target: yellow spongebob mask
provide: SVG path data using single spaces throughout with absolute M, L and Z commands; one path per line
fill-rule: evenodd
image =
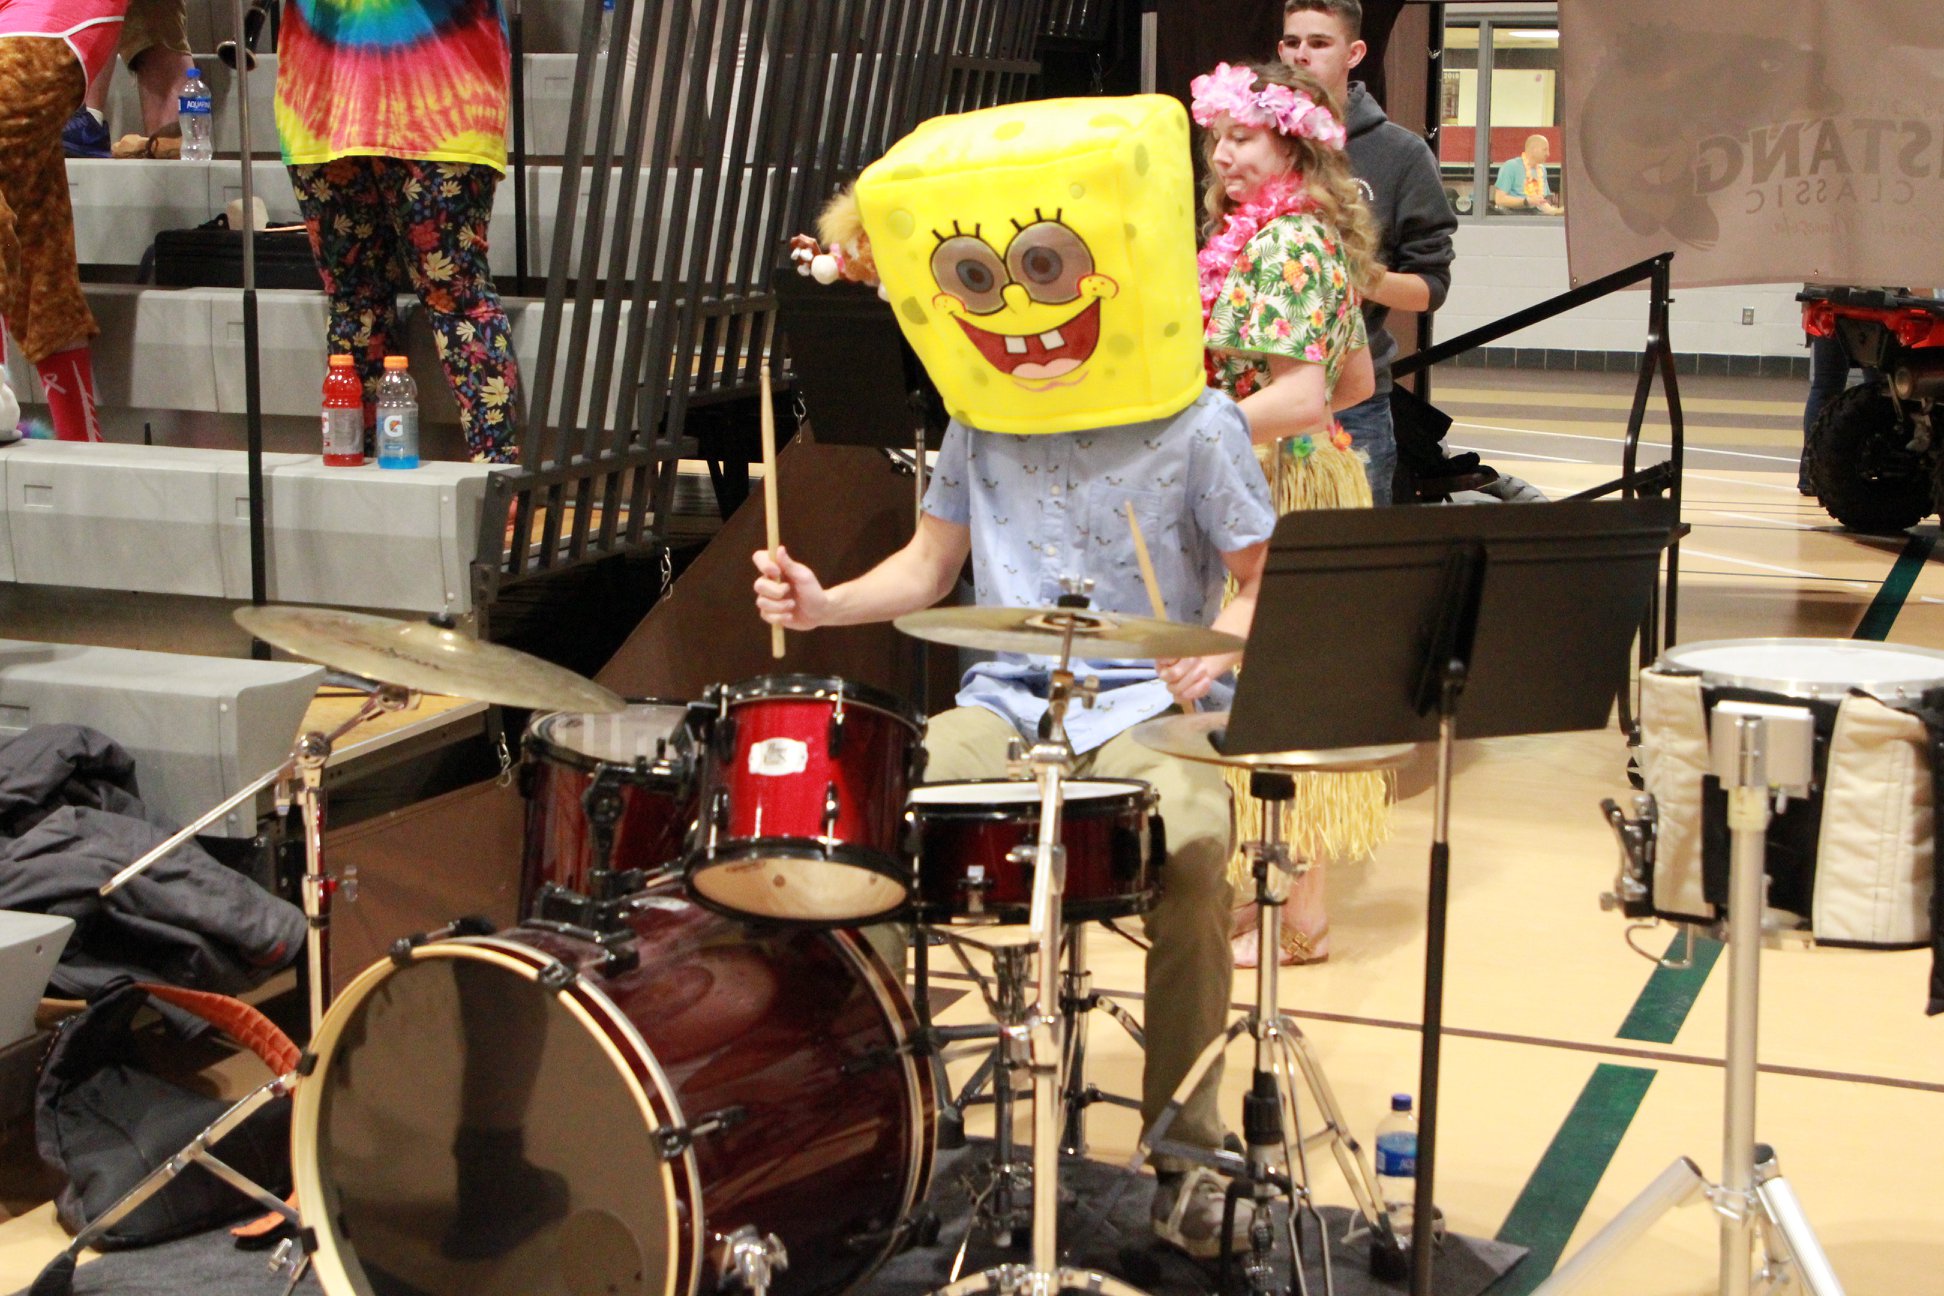
M 982 430 L 1011 433 L 1071 432 L 1170 416 L 1186 407 L 1205 385 L 1193 213 L 1194 189 L 1187 114 L 1172 97 L 1148 96 L 1055 100 L 1006 106 L 925 121 L 862 174 L 854 189 L 882 281 L 904 332 L 956 419 Z

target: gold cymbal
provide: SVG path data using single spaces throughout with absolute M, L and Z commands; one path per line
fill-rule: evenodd
M 1131 732 L 1136 741 L 1162 753 L 1205 763 L 1277 773 L 1367 771 L 1394 767 L 1405 763 L 1414 751 L 1416 744 L 1393 744 L 1311 751 L 1304 750 L 1231 755 L 1220 749 L 1231 717 L 1229 711 L 1166 716 L 1140 723 Z
M 1053 656 L 1060 653 L 1067 628 L 1071 626 L 1074 658 L 1172 659 L 1240 651 L 1245 645 L 1241 638 L 1211 629 L 1138 616 L 1083 608 L 1033 607 L 933 608 L 897 618 L 894 625 L 901 631 L 924 640 L 973 649 Z
M 532 710 L 608 713 L 624 710 L 624 699 L 578 674 L 520 651 L 480 641 L 433 624 L 323 608 L 295 606 L 253 606 L 236 609 L 234 619 L 254 636 L 285 651 L 341 671 L 420 692 L 446 694 Z

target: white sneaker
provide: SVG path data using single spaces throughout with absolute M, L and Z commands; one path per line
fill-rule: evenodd
M 1203 1166 L 1185 1172 L 1159 1174 L 1151 1208 L 1152 1225 L 1157 1238 L 1197 1259 L 1216 1259 L 1222 1252 L 1221 1228 L 1224 1209 L 1226 1182 L 1223 1177 Z M 1255 1202 L 1245 1195 L 1236 1201 L 1234 1220 L 1230 1231 L 1231 1249 L 1240 1254 L 1249 1249 Z

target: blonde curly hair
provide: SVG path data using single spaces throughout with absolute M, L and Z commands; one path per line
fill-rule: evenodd
M 1346 256 L 1352 283 L 1361 292 L 1374 285 L 1386 269 L 1378 259 L 1381 243 L 1380 231 L 1364 200 L 1345 151 L 1305 138 L 1280 135 L 1279 139 L 1291 158 L 1293 171 L 1301 175 L 1319 217 L 1335 231 Z M 1340 124 L 1344 122 L 1344 107 L 1306 70 L 1277 63 L 1250 64 L 1257 91 L 1273 83 L 1301 92 L 1327 109 Z M 1202 200 L 1206 218 L 1203 229 L 1204 242 L 1220 231 L 1224 220 L 1235 208 L 1215 170 L 1213 160 L 1216 137 L 1212 130 L 1203 130 L 1203 159 L 1208 171 Z

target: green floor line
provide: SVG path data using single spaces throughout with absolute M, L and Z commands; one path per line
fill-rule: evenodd
M 1936 544 L 1936 536 L 1911 536 L 1860 621 L 1852 637 L 1861 640 L 1884 641 L 1890 631 L 1919 574 L 1931 556 Z
M 1723 948 L 1721 941 L 1696 936 L 1691 966 L 1680 970 L 1658 965 L 1627 1015 L 1616 1035 L 1619 1039 L 1666 1044 L 1673 1044 Z M 1677 933 L 1663 958 L 1672 959 L 1683 953 L 1686 939 Z
M 1527 1247 L 1528 1255 L 1488 1291 L 1490 1296 L 1526 1296 L 1552 1273 L 1657 1072 L 1646 1068 L 1602 1064 L 1598 1065 L 1497 1233 L 1497 1240 Z

